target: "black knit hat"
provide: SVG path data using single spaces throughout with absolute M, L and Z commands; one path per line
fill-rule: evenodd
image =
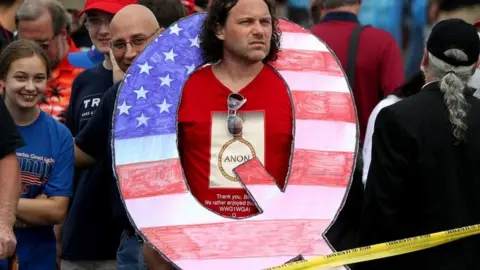
M 427 49 L 431 54 L 449 64 L 456 66 L 469 66 L 477 62 L 480 54 L 480 39 L 474 26 L 458 18 L 442 20 L 434 26 L 428 39 L 427 44 Z M 444 54 L 448 49 L 458 49 L 464 52 L 467 56 L 469 60 L 463 61 L 448 57 Z

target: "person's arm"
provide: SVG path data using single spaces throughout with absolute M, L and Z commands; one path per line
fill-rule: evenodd
M 105 93 L 100 102 L 99 106 L 84 128 L 82 130 L 75 138 L 75 167 L 87 167 L 93 165 L 95 161 L 103 158 L 107 154 L 108 138 L 112 119 L 118 84 L 115 84 Z
M 0 98 L 0 188 L 0 226 L 11 226 L 15 220 L 15 213 L 16 205 L 19 199 L 21 189 L 20 170 L 15 150 L 25 145 L 16 128 L 16 126 L 5 105 L 3 99 Z
M 13 152 L 0 159 L 0 226 L 13 226 L 15 219 L 15 213 L 17 202 L 18 202 L 21 190 L 20 172 L 17 157 L 15 152 Z
M 391 40 L 383 49 L 382 53 L 379 56 L 380 65 L 379 67 L 381 88 L 383 92 L 383 98 L 392 93 L 404 83 L 405 78 L 403 64 L 403 59 L 401 51 L 397 43 L 393 37 L 389 36 Z
M 21 182 L 19 166 L 15 150 L 23 146 L 24 143 L 16 128 L 15 124 L 6 107 L 2 98 L 0 98 L 0 260 L 10 255 L 15 251 L 16 241 L 13 231 L 13 227 L 15 220 L 15 212 L 21 191 Z
M 364 196 L 363 210 L 359 234 L 359 244 L 362 246 L 396 240 L 397 227 L 401 221 L 399 218 L 404 201 L 410 199 L 405 195 L 407 187 L 406 183 L 409 178 L 412 169 L 410 165 L 416 154 L 417 148 L 416 140 L 406 131 L 404 120 L 401 124 L 390 106 L 381 110 L 377 118 L 374 129 L 371 160 Z
M 92 166 L 95 164 L 96 160 L 95 158 L 89 155 L 80 149 L 80 146 L 79 148 L 75 142 L 74 148 L 75 162 L 75 166 L 79 168 L 84 168 Z
M 17 209 L 17 217 L 21 220 L 28 224 L 40 226 L 45 225 L 60 224 L 64 219 L 68 210 L 69 199 L 72 195 L 73 178 L 74 168 L 74 154 L 73 143 L 70 132 L 64 127 L 64 133 L 60 142 L 61 146 L 60 154 L 56 157 L 53 171 L 45 185 L 43 193 L 47 197 L 39 197 L 34 199 L 20 198 Z

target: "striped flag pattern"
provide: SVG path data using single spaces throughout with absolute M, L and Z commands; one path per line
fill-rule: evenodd
M 335 218 L 343 203 L 352 173 L 358 136 L 355 110 L 350 90 L 338 61 L 325 45 L 309 32 L 297 25 L 282 19 L 279 26 L 282 32 L 282 49 L 277 60 L 272 64 L 287 83 L 291 91 L 295 110 L 295 130 L 293 158 L 288 185 L 283 194 L 265 173 L 262 165 L 255 160 L 237 168 L 236 172 L 263 211 L 261 215 L 241 220 L 227 219 L 213 213 L 201 206 L 190 192 L 183 176 L 177 148 L 176 117 L 183 85 L 195 68 L 203 64 L 197 37 L 206 14 L 198 13 L 181 20 L 166 30 L 145 49 L 128 71 L 117 97 L 113 131 L 114 165 L 122 197 L 132 222 L 144 238 L 181 269 L 230 269 L 234 270 L 260 269 L 282 264 L 299 254 L 307 258 L 333 252 L 323 235 Z

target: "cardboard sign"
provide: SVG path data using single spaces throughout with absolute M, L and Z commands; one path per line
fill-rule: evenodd
M 117 97 L 113 139 L 115 171 L 126 208 L 132 222 L 144 239 L 180 269 L 238 270 L 267 268 L 285 263 L 300 255 L 307 259 L 333 252 L 323 235 L 341 209 L 353 171 L 358 136 L 355 110 L 351 92 L 338 60 L 325 44 L 300 26 L 282 19 L 279 26 L 282 32 L 281 51 L 277 60 L 271 64 L 288 85 L 295 113 L 293 154 L 286 188 L 282 191 L 266 172 L 258 155 L 236 161 L 238 166 L 225 167 L 225 171 L 241 185 L 255 205 L 242 205 L 247 198 L 220 196 L 208 203 L 220 205 L 237 202 L 232 211 L 241 211 L 241 207 L 256 207 L 260 210 L 257 215 L 243 219 L 222 216 L 206 208 L 189 189 L 188 181 L 183 175 L 177 144 L 177 112 L 181 99 L 182 88 L 191 73 L 204 63 L 198 43 L 198 36 L 206 14 L 200 13 L 182 19 L 166 30 L 142 52 L 130 68 Z

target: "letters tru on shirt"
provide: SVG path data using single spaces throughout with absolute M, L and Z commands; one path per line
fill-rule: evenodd
M 102 94 L 98 94 L 87 96 L 83 99 L 83 103 L 81 107 L 80 116 L 81 114 L 81 120 L 79 121 L 85 121 L 90 119 L 90 118 L 94 113 L 96 109 L 99 105 L 101 100 Z

